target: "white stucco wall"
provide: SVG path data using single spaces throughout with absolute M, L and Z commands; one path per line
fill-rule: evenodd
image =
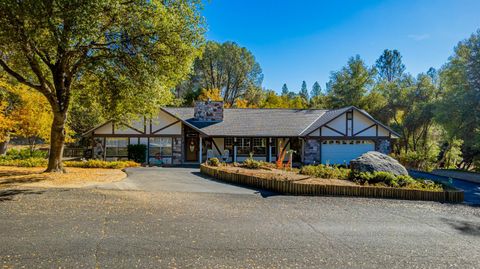
M 168 125 L 178 121 L 178 119 L 174 117 L 163 111 L 160 111 L 156 117 L 152 118 L 152 127 L 151 131 L 148 126 L 147 129 L 147 133 L 153 132 L 162 128 L 168 126 Z M 154 134 L 171 135 L 180 135 L 181 133 L 181 122 L 179 122 L 167 128 L 156 133 Z

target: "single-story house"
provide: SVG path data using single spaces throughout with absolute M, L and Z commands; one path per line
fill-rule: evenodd
M 365 111 L 352 106 L 333 110 L 307 109 L 255 109 L 251 108 L 239 109 L 235 108 L 225 109 L 222 102 L 205 101 L 196 103 L 195 107 L 163 107 L 155 118 L 144 117 L 131 123 L 124 123 L 109 121 L 83 134 L 90 142 L 90 157 L 108 160 L 119 160 L 127 158 L 127 145 L 132 144 L 145 144 L 147 148 L 147 162 L 152 165 L 173 165 L 204 162 L 211 157 L 217 157 L 228 162 L 241 162 L 252 154 L 255 159 L 273 162 L 285 150 L 294 150 L 293 162 L 307 164 L 319 163 L 330 164 L 344 164 L 366 152 L 374 150 L 389 154 L 392 140 L 400 136 L 386 125 L 376 120 Z

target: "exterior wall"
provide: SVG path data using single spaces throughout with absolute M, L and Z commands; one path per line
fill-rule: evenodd
M 173 165 L 178 165 L 183 163 L 183 138 L 181 137 L 174 137 L 172 143 L 172 149 L 173 153 L 172 162 Z
M 198 101 L 195 103 L 194 114 L 194 118 L 199 121 L 222 121 L 223 119 L 223 102 L 209 101 Z
M 375 142 L 375 150 L 384 154 L 388 154 L 391 153 L 391 143 L 390 139 L 377 139 Z
M 306 139 L 306 141 L 304 144 L 304 150 L 303 155 L 304 153 L 303 159 L 305 164 L 310 164 L 319 163 L 321 162 L 320 155 L 320 149 L 321 145 L 318 139 Z
M 112 131 L 113 129 L 112 122 L 107 122 L 107 123 L 103 125 L 96 129 L 95 129 L 94 133 L 97 134 L 110 134 L 114 133 Z
M 176 118 L 163 111 L 160 111 L 158 115 L 151 120 L 151 125 L 147 127 L 147 133 L 151 134 L 155 132 L 155 134 L 160 135 L 181 135 L 182 131 L 182 123 Z M 166 128 L 164 129 L 161 128 Z

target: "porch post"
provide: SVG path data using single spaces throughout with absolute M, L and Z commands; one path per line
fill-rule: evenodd
M 271 137 L 267 138 L 268 154 L 267 158 L 267 162 L 271 162 L 271 151 L 272 153 L 271 146 L 271 138 L 269 138 Z
M 234 150 L 233 155 L 233 162 L 236 162 L 237 160 L 237 151 L 236 138 L 234 138 L 234 143 L 233 152 Z
M 203 152 L 202 145 L 202 138 L 203 137 L 199 136 L 199 162 L 201 165 L 202 161 L 203 154 L 202 150 Z

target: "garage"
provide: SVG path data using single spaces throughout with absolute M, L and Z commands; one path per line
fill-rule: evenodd
M 321 149 L 321 154 L 322 164 L 347 164 L 353 159 L 358 157 L 366 152 L 375 150 L 375 145 L 373 141 L 369 140 L 327 140 L 322 142 Z

